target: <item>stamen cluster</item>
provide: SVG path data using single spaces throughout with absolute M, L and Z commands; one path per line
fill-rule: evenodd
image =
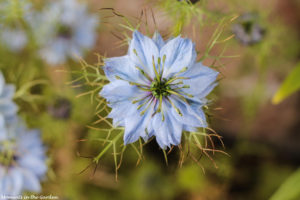
M 170 95 L 169 91 L 171 90 L 170 84 L 167 83 L 167 79 L 164 78 L 162 81 L 158 80 L 154 80 L 151 84 L 151 88 L 150 88 L 152 92 L 152 95 L 157 99 L 159 99 L 161 95 L 162 97 Z

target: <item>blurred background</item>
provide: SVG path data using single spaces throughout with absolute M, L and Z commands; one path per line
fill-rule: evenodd
M 149 199 L 166 200 L 227 200 L 300 199 L 300 176 L 294 178 L 292 185 L 287 185 L 300 165 L 300 92 L 295 92 L 284 99 L 274 100 L 274 96 L 288 75 L 300 62 L 300 0 L 254 0 L 250 1 L 234 0 L 201 0 L 197 1 L 155 0 L 74 0 L 75 4 L 58 5 L 66 0 L 49 1 L 43 0 L 0 0 L 0 68 L 7 82 L 16 85 L 17 90 L 15 100 L 19 107 L 19 113 L 29 126 L 40 129 L 42 133 L 42 139 L 47 147 L 48 165 L 49 170 L 45 179 L 42 183 L 42 194 L 58 195 L 60 199 L 116 199 L 145 200 Z M 197 157 L 198 164 L 189 159 L 179 168 L 179 152 L 176 148 L 168 155 L 169 165 L 167 166 L 162 152 L 154 140 L 144 147 L 142 161 L 134 148 L 125 152 L 116 178 L 114 159 L 112 150 L 108 150 L 96 166 L 92 161 L 105 146 L 100 142 L 90 138 L 106 138 L 103 132 L 91 127 L 101 114 L 97 113 L 97 87 L 80 79 L 82 66 L 99 67 L 99 55 L 109 57 L 125 55 L 127 51 L 126 38 L 131 37 L 130 31 L 126 30 L 126 20 L 135 25 L 141 23 L 140 31 L 151 36 L 157 29 L 165 39 L 179 34 L 194 40 L 200 58 L 204 55 L 215 30 L 221 27 L 220 43 L 216 44 L 204 61 L 205 65 L 215 67 L 221 72 L 219 85 L 210 97 L 211 101 L 207 114 L 210 125 L 222 138 L 226 149 L 215 139 L 215 147 L 226 152 L 229 156 L 217 153 L 211 155 L 213 162 L 199 151 Z M 78 83 L 82 83 L 81 87 L 77 87 Z

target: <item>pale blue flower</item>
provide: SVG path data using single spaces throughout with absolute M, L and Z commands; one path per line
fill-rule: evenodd
M 80 3 L 76 0 L 63 0 L 61 1 L 51 1 L 49 5 L 47 5 L 41 13 L 36 13 L 32 25 L 34 31 L 38 42 L 41 47 L 40 54 L 43 59 L 48 63 L 52 65 L 63 64 L 69 58 L 75 59 L 83 56 L 84 51 L 90 49 L 94 46 L 96 38 L 96 30 L 98 23 L 98 19 L 95 15 L 88 13 L 88 9 L 86 4 Z
M 266 31 L 259 23 L 259 17 L 257 14 L 253 13 L 247 13 L 242 15 L 237 19 L 237 23 L 235 24 L 234 25 L 232 29 L 234 34 L 235 34 L 236 39 L 240 41 L 242 44 L 247 45 L 251 45 L 255 44 L 259 42 L 264 38 Z
M 15 118 L 16 113 L 18 109 L 16 104 L 14 103 L 13 99 L 15 92 L 15 86 L 11 84 L 6 84 L 2 73 L 0 71 L 0 123 L 1 125 L 1 121 L 4 120 L 6 124 L 14 120 Z
M 17 0 L 19 1 L 11 0 L 5 0 L 0 3 L 0 14 L 1 12 L 0 21 L 0 40 L 9 50 L 14 52 L 18 52 L 24 49 L 28 42 L 28 36 L 25 30 L 21 21 L 26 22 L 29 16 L 32 11 L 32 6 L 30 2 L 26 0 Z
M 18 52 L 22 50 L 26 45 L 28 41 L 27 35 L 25 31 L 21 29 L 17 28 L 10 28 L 8 27 L 6 28 L 0 32 L 0 37 L 3 44 L 10 50 L 14 52 Z
M 44 177 L 47 170 L 46 160 L 45 153 L 45 148 L 42 143 L 40 136 L 39 131 L 35 130 L 27 130 L 21 122 L 17 120 L 17 122 L 7 125 L 5 129 L 1 129 L 1 134 L 5 134 L 6 136 L 0 139 L 0 194 L 4 195 L 13 196 L 22 194 L 23 191 L 29 191 L 37 193 L 41 191 L 41 187 L 40 182 Z
M 208 102 L 205 98 L 213 89 L 216 85 L 215 82 L 219 72 L 205 66 L 201 63 L 196 61 L 197 56 L 194 45 L 191 40 L 178 37 L 168 40 L 166 43 L 159 34 L 155 33 L 152 40 L 137 31 L 135 31 L 129 46 L 128 54 L 121 57 L 108 58 L 105 62 L 104 71 L 110 82 L 109 84 L 105 85 L 100 93 L 108 102 L 112 110 L 108 117 L 113 118 L 113 125 L 125 127 L 124 144 L 135 142 L 140 136 L 146 140 L 155 135 L 157 141 L 161 148 L 164 148 L 180 144 L 182 131 L 196 131 L 198 127 L 207 127 L 206 118 L 202 108 Z

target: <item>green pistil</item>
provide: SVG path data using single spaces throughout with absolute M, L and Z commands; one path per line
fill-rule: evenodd
M 182 116 L 182 113 L 181 112 L 175 105 L 172 101 L 168 99 L 171 105 L 180 116 Z
M 162 58 L 158 57 L 158 68 L 159 72 L 158 70 L 160 76 L 161 74 L 161 59 Z
M 148 105 L 147 106 L 140 114 L 142 117 L 144 115 L 147 110 L 148 110 L 151 105 L 154 98 L 153 96 L 151 99 L 147 101 Z M 148 104 L 148 102 L 149 102 L 149 103 Z
M 162 97 L 164 96 L 160 95 L 159 102 L 159 106 L 157 112 L 160 113 L 161 112 L 162 102 Z
M 147 68 L 143 62 L 142 60 L 137 53 L 136 49 L 133 49 L 134 54 L 136 55 L 139 60 L 139 61 L 141 65 L 144 69 L 148 69 Z
M 148 88 L 150 86 L 142 84 L 129 81 L 128 83 L 131 85 L 140 86 L 140 87 L 144 87 Z
M 190 78 L 184 77 L 175 77 L 170 79 L 165 83 L 168 84 L 169 84 L 175 81 L 176 80 L 186 80 Z
M 181 81 L 176 83 L 170 84 L 168 85 L 176 86 L 174 85 L 179 85 L 183 84 L 183 81 Z
M 149 95 L 140 99 L 134 100 L 133 99 L 132 104 L 135 104 L 146 99 L 147 98 L 151 97 Z
M 169 93 L 177 96 L 186 103 L 188 103 L 188 102 L 184 96 L 179 93 L 172 90 L 168 91 Z
M 186 88 L 190 88 L 190 86 L 188 85 L 184 85 L 180 87 L 176 87 L 172 89 L 175 90 Z
M 126 81 L 124 79 L 116 75 L 115 78 L 118 80 L 123 80 Z
M 187 67 L 183 67 L 179 72 L 174 75 L 174 77 L 175 77 L 184 72 L 189 68 Z
M 163 58 L 162 62 L 163 61 L 162 65 L 162 69 L 160 73 L 161 78 L 163 75 L 165 63 L 166 58 L 166 54 L 165 56 L 164 54 Z
M 136 67 L 144 77 L 146 77 L 149 81 L 153 81 L 150 76 L 146 73 L 145 72 L 145 71 L 137 66 Z
M 144 91 L 151 92 L 151 89 L 150 88 L 146 88 L 139 86 L 137 86 L 140 90 Z
M 153 97 L 151 98 L 150 96 L 149 99 L 145 101 L 145 102 L 140 105 L 139 105 L 137 109 L 139 110 L 149 102 Z
M 144 84 L 137 83 L 130 81 L 124 79 L 118 76 L 115 76 L 116 79 L 125 81 L 129 83 L 131 85 L 137 86 L 138 88 L 144 91 L 151 91 L 151 90 L 148 85 L 144 85 Z
M 153 69 L 155 73 L 157 81 L 160 82 L 160 75 L 157 70 L 156 67 L 155 63 L 154 56 L 152 56 L 152 61 Z
M 191 98 L 195 97 L 192 95 L 181 91 L 181 93 L 190 98 Z

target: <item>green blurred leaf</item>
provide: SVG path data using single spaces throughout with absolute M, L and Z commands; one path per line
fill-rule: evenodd
M 283 83 L 277 92 L 274 96 L 272 100 L 273 103 L 276 104 L 280 103 L 283 100 L 294 92 L 300 89 L 300 63 L 297 63 L 299 64 L 295 67 L 284 81 Z
M 280 187 L 270 199 L 271 200 L 296 200 L 300 199 L 300 187 L 299 189 L 300 181 L 300 167 L 296 172 L 291 175 Z
M 199 191 L 201 187 L 202 188 L 204 187 L 205 179 L 205 177 L 200 167 L 196 165 L 188 165 L 190 166 L 185 166 L 178 171 L 177 178 L 177 182 L 180 188 L 185 189 L 183 190 Z

